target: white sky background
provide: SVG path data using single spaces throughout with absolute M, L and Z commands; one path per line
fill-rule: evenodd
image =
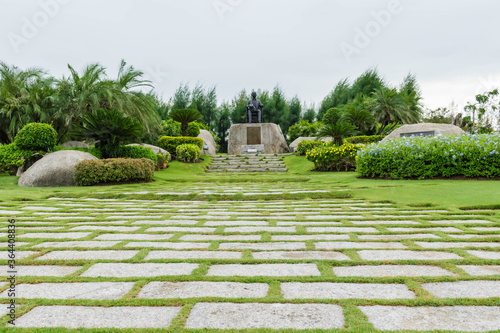
M 377 67 L 389 84 L 398 85 L 409 71 L 414 73 L 421 86 L 425 105 L 430 108 L 447 107 L 453 100 L 461 107 L 475 95 L 500 86 L 500 46 L 498 34 L 500 30 L 500 1 L 494 0 L 170 0 L 0 0 L 0 61 L 23 68 L 42 67 L 58 78 L 68 74 L 67 63 L 80 70 L 88 63 L 98 62 L 108 68 L 108 75 L 115 77 L 121 58 L 146 73 L 165 100 L 172 95 L 181 82 L 189 83 L 192 88 L 198 81 L 206 87 L 216 85 L 219 100 L 229 100 L 242 89 L 272 89 L 278 82 L 289 98 L 297 94 L 305 102 L 319 104 L 340 79 L 347 77 L 354 79 L 369 67 Z M 357 50 L 347 56 L 341 49 L 347 45 Z M 388 13 L 378 24 L 373 13 Z M 361 39 L 359 31 L 369 34 L 368 38 Z

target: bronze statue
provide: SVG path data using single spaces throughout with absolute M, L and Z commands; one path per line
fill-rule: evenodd
M 257 112 L 257 119 L 258 123 L 262 123 L 262 117 L 263 105 L 260 100 L 256 99 L 257 94 L 255 93 L 257 92 L 252 92 L 251 97 L 252 95 L 252 99 L 248 101 L 247 106 L 247 123 L 251 123 L 252 121 L 252 115 Z

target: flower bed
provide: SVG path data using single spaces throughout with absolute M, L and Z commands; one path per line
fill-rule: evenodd
M 316 171 L 353 171 L 356 166 L 356 155 L 358 151 L 364 148 L 364 145 L 360 144 L 352 145 L 354 144 L 346 144 L 341 146 L 337 146 L 329 145 L 311 149 L 306 154 L 306 158 L 314 163 Z

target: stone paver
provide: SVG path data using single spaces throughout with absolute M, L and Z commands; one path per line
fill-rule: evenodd
M 348 256 L 339 252 L 327 251 L 272 251 L 268 252 L 255 252 L 251 255 L 256 259 L 260 259 L 264 260 L 269 259 L 282 260 L 311 259 L 338 260 L 351 260 Z
M 88 248 L 104 248 L 111 247 L 119 243 L 121 243 L 117 241 L 69 241 L 65 242 L 45 242 L 32 247 L 44 247 L 65 248 L 79 247 Z
M 17 327 L 47 327 L 84 328 L 111 328 L 115 329 L 124 328 L 167 328 L 180 311 L 181 307 L 150 307 L 146 306 L 134 307 L 127 306 L 113 307 L 67 306 L 55 305 L 53 306 L 38 306 L 19 318 L 15 322 Z
M 193 234 L 189 234 L 183 236 L 179 238 L 179 240 L 188 241 L 211 241 L 215 240 L 236 241 L 252 241 L 259 240 L 263 237 L 260 235 L 203 235 Z
M 183 275 L 189 275 L 194 269 L 198 268 L 199 264 L 185 263 L 171 263 L 167 264 L 161 263 L 142 263 L 138 264 L 120 263 L 96 263 L 80 275 L 83 277 L 152 277 L 160 276 Z
M 361 235 L 357 237 L 361 240 L 393 240 L 414 239 L 429 239 L 431 238 L 438 239 L 442 238 L 438 236 L 433 234 L 398 234 L 396 235 Z
M 38 253 L 40 252 L 30 251 L 18 251 L 16 250 L 14 254 L 16 260 L 23 259 L 31 256 Z M 12 259 L 8 257 L 10 256 L 9 255 L 13 254 L 6 251 L 1 251 L 0 254 L 0 260 L 7 260 Z
M 432 251 L 413 251 L 405 250 L 407 251 L 399 250 L 362 250 L 357 252 L 361 258 L 365 260 L 433 260 L 456 259 L 463 259 L 463 258 L 453 253 Z
M 405 265 L 380 265 L 378 266 L 363 266 L 341 267 L 334 267 L 333 270 L 334 274 L 338 276 L 348 276 L 371 277 L 387 277 L 404 276 L 408 277 L 419 276 L 454 276 L 456 275 L 442 268 L 433 266 Z
M 469 228 L 469 229 L 477 231 L 488 232 L 493 232 L 500 231 L 500 227 L 473 227 Z
M 232 220 L 228 220 L 226 221 L 208 221 L 204 223 L 204 226 L 268 226 L 270 222 L 264 221 L 246 221 L 238 220 L 236 221 Z
M 439 224 L 478 224 L 489 223 L 493 223 L 493 222 L 486 220 L 432 220 L 434 221 L 429 221 L 430 223 Z
M 88 230 L 109 231 L 130 232 L 136 231 L 141 228 L 139 227 L 135 227 L 115 226 L 79 226 L 71 229 L 72 230 Z
M 146 229 L 146 232 L 183 232 L 202 233 L 213 233 L 216 229 L 217 228 L 205 227 L 154 227 Z
M 347 299 L 351 298 L 370 299 L 411 299 L 416 297 L 414 293 L 408 290 L 407 285 L 389 284 L 377 284 L 369 283 L 365 284 L 355 283 L 297 283 L 282 283 L 281 288 L 284 299 Z
M 242 252 L 218 251 L 150 251 L 144 260 L 159 259 L 242 259 Z
M 393 220 L 395 221 L 380 221 L 375 220 L 371 221 L 351 221 L 349 222 L 354 224 L 361 225 L 382 225 L 401 224 L 419 225 L 423 225 L 419 222 L 411 221 L 398 220 L 400 221 Z
M 422 284 L 423 288 L 433 295 L 439 298 L 481 298 L 500 297 L 500 281 L 458 281 L 456 282 L 443 282 Z
M 275 232 L 292 233 L 296 232 L 296 228 L 294 227 L 226 227 L 223 232 L 229 233 L 236 232 L 245 233 L 266 232 Z
M 66 299 L 120 299 L 133 288 L 135 282 L 84 282 L 82 283 L 51 283 L 29 284 L 20 284 L 16 286 L 16 298 L 23 298 Z M 0 296 L 4 298 L 8 297 L 8 290 L 5 290 Z
M 456 306 L 434 307 L 382 306 L 378 305 L 374 306 L 359 306 L 359 309 L 365 314 L 377 330 L 420 330 L 424 331 L 439 330 L 453 330 L 471 332 L 483 332 L 496 330 L 500 330 L 500 307 L 496 306 Z
M 469 250 L 465 252 L 467 252 L 472 255 L 480 258 L 487 259 L 500 260 L 500 252 L 492 252 L 476 250 Z
M 444 242 L 415 242 L 415 244 L 425 248 L 453 248 L 474 247 L 500 247 L 500 243 L 498 242 Z
M 315 264 L 254 264 L 250 265 L 234 264 L 229 264 L 225 265 L 212 265 L 208 271 L 207 276 L 321 276 L 320 272 Z
M 58 239 L 73 239 L 84 238 L 91 234 L 90 232 L 64 232 L 62 233 L 30 233 L 22 234 L 17 237 L 22 238 L 39 238 Z
M 200 222 L 196 220 L 138 220 L 132 223 L 134 225 L 138 224 L 139 225 L 151 224 L 158 225 L 192 225 L 197 224 Z
M 269 242 L 271 243 L 221 243 L 219 246 L 220 249 L 241 249 L 264 250 L 292 250 L 305 249 L 306 247 L 305 243 L 300 243 L 296 242 L 292 243 L 282 242 L 273 242 L 275 243 Z
M 48 265 L 32 266 L 18 265 L 15 270 L 17 276 L 50 276 L 61 277 L 66 276 L 72 274 L 81 269 L 81 266 L 60 266 Z M 11 274 L 7 272 L 10 271 L 9 266 L 2 265 L 0 268 L 0 276 L 8 276 Z
M 172 234 L 163 234 L 159 235 L 145 234 L 103 234 L 93 238 L 96 240 L 165 240 L 170 238 L 174 235 Z
M 413 228 L 395 227 L 393 228 L 389 227 L 388 230 L 392 232 L 424 232 L 431 231 L 452 232 L 463 232 L 463 230 L 457 228 L 451 227 L 442 227 L 422 228 Z
M 344 320 L 342 308 L 338 305 L 324 304 L 272 304 L 250 303 L 245 304 L 227 303 L 197 303 L 193 308 L 190 313 L 186 323 L 186 328 L 199 329 L 203 328 L 224 329 L 245 329 L 260 328 L 283 329 L 325 329 L 342 328 L 344 325 Z
M 160 299 L 167 298 L 182 298 L 205 297 L 242 298 L 261 298 L 266 296 L 270 285 L 263 283 L 245 283 L 223 282 L 204 282 L 151 282 L 143 287 L 137 297 L 138 298 Z
M 197 243 L 191 242 L 193 243 L 171 242 L 132 242 L 125 244 L 125 247 L 143 248 L 146 247 L 158 248 L 181 249 L 204 249 L 209 247 L 211 243 Z
M 53 251 L 35 259 L 38 260 L 101 260 L 123 260 L 130 259 L 136 255 L 140 251 L 136 250 L 122 250 L 118 251 L 114 250 L 109 250 L 107 251 Z
M 316 235 L 272 235 L 271 238 L 272 241 L 297 241 L 318 240 L 337 240 L 350 239 L 349 235 L 335 235 L 320 234 Z
M 377 233 L 380 231 L 372 227 L 307 227 L 306 230 L 307 232 L 316 233 L 326 233 L 324 232 L 343 233 L 354 232 L 361 233 Z
M 457 265 L 457 267 L 462 269 L 472 276 L 479 276 L 496 275 L 500 275 L 500 265 Z
M 401 249 L 408 248 L 404 244 L 400 243 L 388 242 L 319 242 L 314 244 L 317 249 L 359 249 L 366 248 L 387 249 Z

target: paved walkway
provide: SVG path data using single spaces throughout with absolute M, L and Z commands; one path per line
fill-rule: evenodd
M 58 327 L 169 328 L 174 331 L 189 328 L 235 329 L 256 328 L 282 329 L 449 330 L 480 332 L 500 330 L 500 217 L 495 211 L 465 212 L 427 208 L 421 209 L 353 200 L 212 202 L 192 201 L 89 200 L 53 198 L 42 202 L 9 203 L 0 207 L 0 214 L 6 222 L 8 216 L 17 215 L 17 236 L 16 327 Z M 9 303 L 9 284 L 3 281 L 0 285 L 0 295 L 2 303 Z M 7 251 L 2 253 L 1 276 L 8 276 Z M 6 223 L 2 223 L 4 243 L 6 239 Z M 6 304 L 0 310 L 0 315 L 7 315 Z

